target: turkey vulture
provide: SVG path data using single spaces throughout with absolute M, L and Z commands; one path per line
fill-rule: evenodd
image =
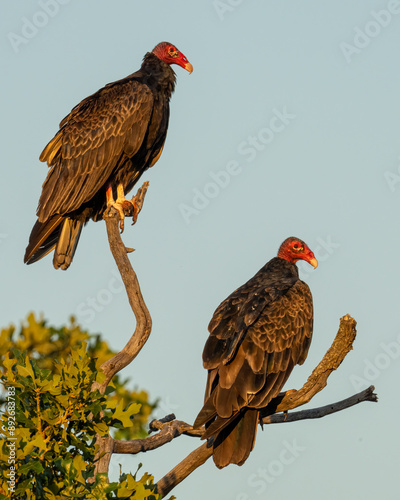
M 123 231 L 124 213 L 135 215 L 135 200 L 125 200 L 125 194 L 131 190 L 145 170 L 154 165 L 161 155 L 167 132 L 169 117 L 169 102 L 175 87 L 176 76 L 170 64 L 177 64 L 191 73 L 193 69 L 185 56 L 173 45 L 163 41 L 155 47 L 152 52 L 145 55 L 140 69 L 127 77 L 107 85 L 82 101 L 61 121 L 59 130 L 40 155 L 40 160 L 47 163 L 50 168 L 42 189 L 37 211 L 38 219 L 32 230 L 23 262 L 30 264 L 42 258 L 55 248 L 53 263 L 55 268 L 67 269 L 73 258 L 82 228 L 91 217 L 95 222 L 101 219 L 106 208 L 113 206 L 118 210 Z
M 203 352 L 203 365 L 208 371 L 204 406 L 195 420 L 194 427 L 198 428 L 205 424 L 206 430 L 201 439 L 208 439 L 213 446 L 213 459 L 219 469 L 231 463 L 241 465 L 245 462 L 254 446 L 260 410 L 279 394 L 295 365 L 305 361 L 311 341 L 313 326 L 313 311 L 312 296 L 308 285 L 300 280 L 296 262 L 303 259 L 316 268 L 318 263 L 313 253 L 303 241 L 291 236 L 283 242 L 278 251 L 278 256 L 272 259 L 247 282 L 231 294 L 216 310 L 209 325 L 210 334 Z

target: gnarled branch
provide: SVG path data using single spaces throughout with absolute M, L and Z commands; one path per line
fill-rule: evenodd
M 189 475 L 200 466 L 204 464 L 212 455 L 213 449 L 212 447 L 207 447 L 207 442 L 206 442 L 192 452 L 182 461 L 161 479 L 157 483 L 157 492 L 164 498 L 171 490 L 181 482 Z
M 326 385 L 329 375 L 338 368 L 345 357 L 351 349 L 356 335 L 356 322 L 349 314 L 340 319 L 339 329 L 331 347 L 300 390 L 282 393 L 269 404 L 260 414 L 260 424 L 280 423 L 312 418 L 319 418 L 344 409 L 364 401 L 377 401 L 373 386 L 345 400 L 319 408 L 286 414 L 287 411 L 309 402 L 313 396 L 323 389 Z M 207 448 L 207 442 L 191 453 L 157 483 L 158 491 L 164 498 L 175 486 L 181 482 L 192 472 L 206 461 L 212 454 L 212 448 Z M 278 412 L 286 412 L 276 414 Z
M 102 365 L 101 370 L 106 374 L 106 378 L 102 385 L 100 390 L 104 391 L 113 376 L 135 359 L 147 340 L 151 332 L 152 323 L 150 315 L 141 293 L 137 277 L 131 266 L 125 249 L 118 246 L 114 246 L 115 233 L 118 232 L 118 220 L 110 218 L 107 222 L 107 228 L 110 239 L 110 247 L 114 249 L 113 253 L 119 268 L 129 299 L 130 304 L 135 314 L 136 320 L 136 328 L 134 333 L 122 350 Z
M 136 329 L 126 345 L 121 351 L 101 365 L 100 369 L 105 373 L 106 377 L 102 384 L 94 383 L 91 390 L 97 389 L 104 394 L 105 390 L 113 376 L 126 366 L 132 362 L 138 354 L 148 339 L 151 331 L 152 323 L 151 317 L 142 295 L 136 274 L 133 269 L 127 254 L 132 249 L 127 249 L 122 241 L 119 230 L 119 223 L 118 212 L 114 209 L 107 212 L 105 218 L 107 231 L 110 248 L 122 278 L 128 297 L 129 302 L 136 319 Z M 95 473 L 108 473 L 109 465 L 114 447 L 114 440 L 111 436 L 103 437 L 98 436 L 96 441 L 99 446 L 99 451 L 97 455 L 101 459 L 96 462 Z M 142 207 L 149 183 L 145 182 L 134 197 L 140 213 Z
M 373 392 L 375 388 L 373 385 L 363 391 L 341 401 L 318 408 L 287 413 L 278 413 L 262 418 L 261 423 L 262 424 L 286 423 L 300 420 L 320 418 L 345 409 L 365 401 L 376 402 L 378 401 L 377 395 Z
M 178 437 L 184 434 L 191 436 L 201 437 L 203 430 L 201 429 L 193 429 L 191 425 L 181 421 L 175 420 L 167 425 L 164 425 L 157 434 L 141 439 L 136 439 L 128 441 L 124 440 L 114 440 L 113 452 L 122 454 L 127 453 L 132 454 L 136 454 L 140 452 L 144 452 L 158 448 Z
M 103 394 L 112 377 L 122 369 L 133 361 L 143 347 L 150 335 L 152 326 L 152 320 L 142 295 L 136 274 L 133 269 L 127 254 L 127 249 L 122 241 L 119 230 L 119 225 L 118 212 L 114 210 L 105 217 L 108 237 L 110 248 L 122 278 L 128 297 L 129 302 L 136 319 L 136 328 L 131 338 L 121 351 L 101 365 L 100 369 L 105 373 L 106 378 L 100 386 L 94 387 L 94 389 L 98 388 Z M 136 194 L 136 202 L 140 211 L 142 207 L 149 183 L 146 181 Z
M 319 392 L 326 386 L 329 375 L 340 366 L 345 357 L 351 349 L 356 336 L 356 321 L 348 314 L 340 319 L 340 323 L 338 331 L 333 343 L 301 389 L 297 391 L 290 391 L 280 394 L 270 402 L 270 403 L 260 414 L 261 418 L 268 415 L 280 412 L 284 412 L 307 403 Z

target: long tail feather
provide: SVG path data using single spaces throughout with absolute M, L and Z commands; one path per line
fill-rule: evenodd
M 243 414 L 241 411 L 237 418 L 219 432 L 214 441 L 213 448 L 214 446 L 213 459 L 218 468 L 222 468 L 230 464 L 242 465 L 248 457 L 254 446 L 257 431 L 258 419 L 258 410 L 252 409 L 247 409 Z
M 28 245 L 25 252 L 24 263 L 31 264 L 36 262 L 48 254 L 55 248 L 53 264 L 56 269 L 60 268 L 64 270 L 68 268 L 72 261 L 79 239 L 84 222 L 57 215 L 55 215 L 45 222 L 36 221 L 30 236 Z
M 70 265 L 74 256 L 83 225 L 83 221 L 66 218 L 64 221 L 56 247 L 53 260 L 53 264 L 56 269 L 60 268 L 66 270 Z
M 25 252 L 24 261 L 27 264 L 31 264 L 38 261 L 50 252 L 51 252 L 57 243 L 61 229 L 63 220 L 64 220 L 62 216 L 56 215 L 45 222 L 36 221 L 31 232 L 28 245 Z

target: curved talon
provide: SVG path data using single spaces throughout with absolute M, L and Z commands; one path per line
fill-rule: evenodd
M 117 187 L 117 200 L 114 201 L 112 190 L 112 187 L 109 187 L 106 192 L 107 206 L 107 212 L 111 207 L 118 211 L 120 222 L 120 233 L 122 234 L 124 230 L 124 220 L 125 216 L 132 216 L 133 220 L 132 224 L 136 223 L 140 209 L 136 200 L 135 196 L 130 200 L 125 199 L 123 186 L 120 183 Z
M 131 203 L 133 208 L 132 221 L 132 225 L 134 225 L 137 221 L 138 215 L 140 211 L 136 198 L 138 197 L 134 196 L 130 202 Z

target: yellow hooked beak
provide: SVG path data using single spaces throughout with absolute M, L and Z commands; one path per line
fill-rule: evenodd
M 191 63 L 189 62 L 185 64 L 184 69 L 188 71 L 190 75 L 193 71 L 193 67 Z

